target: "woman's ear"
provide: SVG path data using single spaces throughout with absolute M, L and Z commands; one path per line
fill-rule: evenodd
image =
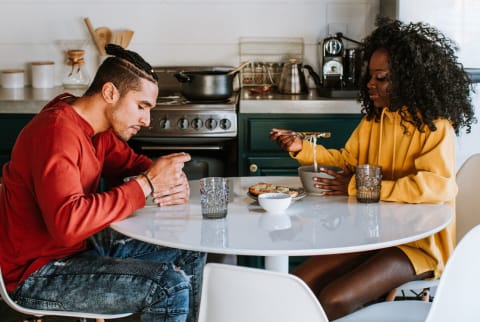
M 115 85 L 111 82 L 106 82 L 102 87 L 102 96 L 106 103 L 115 103 L 118 99 L 120 95 L 118 90 Z

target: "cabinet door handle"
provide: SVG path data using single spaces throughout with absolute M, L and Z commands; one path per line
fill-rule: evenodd
M 253 173 L 257 172 L 258 168 L 259 167 L 255 164 L 251 164 L 249 167 L 250 172 Z

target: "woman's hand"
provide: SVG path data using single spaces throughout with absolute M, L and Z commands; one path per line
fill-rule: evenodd
M 279 129 L 273 128 L 270 133 L 269 138 L 276 141 L 280 148 L 288 152 L 297 152 L 301 151 L 302 147 L 302 140 L 297 136 L 296 136 L 294 131 L 283 129 Z
M 335 178 L 333 179 L 317 177 L 312 178 L 316 183 L 313 185 L 317 188 L 329 190 L 328 191 L 324 191 L 323 195 L 348 195 L 348 188 L 351 178 L 354 173 L 352 167 L 347 164 L 345 164 L 342 172 L 337 172 L 333 170 L 325 168 L 320 167 L 319 170 Z

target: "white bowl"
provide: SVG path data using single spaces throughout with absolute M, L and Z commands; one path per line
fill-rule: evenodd
M 298 169 L 298 173 L 304 189 L 309 194 L 323 195 L 323 193 L 328 190 L 315 187 L 316 181 L 313 181 L 313 178 L 316 177 L 332 179 L 335 178 L 322 171 L 315 172 L 313 164 L 306 166 L 300 166 Z M 326 165 L 322 165 L 318 164 L 317 169 L 326 168 L 337 172 L 341 172 L 344 170 L 341 168 L 336 166 Z
M 267 212 L 273 214 L 280 214 L 284 212 L 289 206 L 291 202 L 291 196 L 286 193 L 263 193 L 258 196 L 258 201 L 261 207 Z

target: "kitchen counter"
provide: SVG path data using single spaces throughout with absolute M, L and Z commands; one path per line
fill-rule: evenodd
M 242 88 L 240 95 L 240 99 L 239 112 L 247 114 L 269 113 L 286 114 L 359 114 L 361 109 L 360 103 L 354 98 L 330 98 L 318 96 L 316 89 L 312 89 L 306 94 L 293 95 L 285 94 L 281 94 L 272 90 L 266 93 L 257 94 L 252 92 L 247 88 Z
M 85 90 L 76 90 L 66 89 L 62 86 L 56 86 L 58 87 L 51 88 L 39 89 L 30 87 L 18 88 L 6 88 L 0 87 L 0 113 L 29 114 L 37 114 L 42 109 L 45 104 L 59 94 L 67 92 L 77 95 L 82 95 Z
M 240 100 L 239 113 L 257 113 L 304 114 L 359 114 L 361 108 L 360 104 L 355 98 L 332 98 L 320 97 L 315 89 L 310 90 L 308 94 L 296 95 L 281 94 L 271 90 L 269 92 L 260 94 L 251 94 L 248 88 L 243 88 L 240 93 Z M 84 90 L 73 90 L 65 89 L 62 85 L 57 87 L 45 89 L 38 89 L 30 87 L 12 89 L 0 87 L 0 113 L 37 114 L 47 102 L 63 92 L 69 92 L 78 96 L 82 95 Z

